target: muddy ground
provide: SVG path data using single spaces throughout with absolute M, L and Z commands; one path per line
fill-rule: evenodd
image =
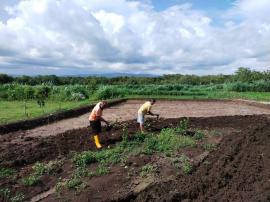
M 163 155 L 142 155 L 130 157 L 125 165 L 116 165 L 111 167 L 109 174 L 89 179 L 86 184 L 86 188 L 79 193 L 67 192 L 60 196 L 55 193 L 53 189 L 59 177 L 63 179 L 70 175 L 72 168 L 71 162 L 65 160 L 71 151 L 96 150 L 90 135 L 91 131 L 87 128 L 76 129 L 53 136 L 47 137 L 29 137 L 22 135 L 14 141 L 12 135 L 8 134 L 1 139 L 0 152 L 0 167 L 13 167 L 18 173 L 15 179 L 0 179 L 0 187 L 10 187 L 13 192 L 20 191 L 25 193 L 27 202 L 36 197 L 43 201 L 170 201 L 270 201 L 270 153 L 270 120 L 268 115 L 252 115 L 250 116 L 230 116 L 212 117 L 190 118 L 190 128 L 219 132 L 221 136 L 207 140 L 217 143 L 217 148 L 209 153 L 198 147 L 190 150 L 184 149 L 179 151 L 194 159 L 196 166 L 191 174 L 185 175 L 176 168 Z M 18 179 L 30 174 L 33 163 L 39 161 L 47 162 L 54 159 L 64 159 L 63 167 L 56 176 L 45 176 L 39 184 L 33 187 L 22 186 Z M 148 131 L 158 132 L 163 128 L 176 126 L 180 122 L 179 117 L 170 119 L 152 120 Z M 101 141 L 104 146 L 113 146 L 115 142 L 121 141 L 122 133 L 122 126 L 114 128 L 109 134 L 103 133 Z M 141 167 L 149 163 L 157 165 L 157 173 L 144 179 L 138 175 Z M 134 120 L 125 122 L 131 136 L 137 132 L 137 124 Z M 89 166 L 95 168 L 96 164 Z

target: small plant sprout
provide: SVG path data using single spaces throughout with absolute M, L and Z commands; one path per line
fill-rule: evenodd
M 14 174 L 15 172 L 15 170 L 8 168 L 0 168 L 0 179 L 3 178 L 8 177 Z
M 142 177 L 146 177 L 151 174 L 155 173 L 157 170 L 156 166 L 155 165 L 147 164 L 141 168 L 140 176 Z
M 204 149 L 208 151 L 212 151 L 216 149 L 216 145 L 211 143 L 205 143 L 203 146 Z
M 205 134 L 201 131 L 196 131 L 194 137 L 195 140 L 200 140 L 204 138 L 205 136 Z
M 188 128 L 188 124 L 189 122 L 188 118 L 183 118 L 185 119 L 181 120 L 178 127 L 177 126 L 175 130 L 176 132 L 177 133 L 181 135 L 185 135 Z
M 186 174 L 190 174 L 192 172 L 193 168 L 192 163 L 191 165 L 191 161 L 186 155 L 182 154 L 179 159 L 180 163 L 181 161 L 181 166 L 184 173 Z
M 22 183 L 27 186 L 33 186 L 37 184 L 40 180 L 40 176 L 36 175 L 31 175 L 27 177 L 22 179 Z

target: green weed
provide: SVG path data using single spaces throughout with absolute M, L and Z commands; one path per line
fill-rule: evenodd
M 3 178 L 8 177 L 14 174 L 15 172 L 15 170 L 10 168 L 0 168 L 0 178 Z
M 186 119 L 181 120 L 178 127 L 175 128 L 175 132 L 181 135 L 185 135 L 188 128 L 188 124 L 189 122 L 188 118 L 184 118 Z
M 205 138 L 205 134 L 201 131 L 196 131 L 194 137 L 195 140 L 200 140 L 204 138 Z
M 7 188 L 1 188 L 0 191 L 0 196 L 1 196 L 5 199 L 6 199 L 10 198 L 10 194 L 11 194 L 10 190 Z
M 30 175 L 30 176 L 23 178 L 22 181 L 23 184 L 29 186 L 33 186 L 37 184 L 40 180 L 40 176 L 36 175 Z
M 185 155 L 181 155 L 179 159 L 180 160 L 182 169 L 185 174 L 190 174 L 192 172 L 193 168 L 193 167 L 189 158 Z
M 149 164 L 146 165 L 141 168 L 140 175 L 141 177 L 145 177 L 149 175 L 150 174 L 151 174 L 155 173 L 157 169 L 156 166 Z
M 203 146 L 204 149 L 208 151 L 211 151 L 215 149 L 216 147 L 216 145 L 214 144 L 209 143 L 205 143 Z
M 24 199 L 25 197 L 23 193 L 16 193 L 16 195 L 15 196 L 10 198 L 10 201 L 13 202 L 20 202 L 24 201 Z

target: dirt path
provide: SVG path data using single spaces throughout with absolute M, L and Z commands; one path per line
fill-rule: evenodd
M 224 116 L 243 115 L 266 114 L 270 114 L 270 108 L 268 109 L 263 108 L 249 105 L 242 102 L 236 101 L 158 101 L 154 107 L 153 106 L 153 111 L 159 113 L 161 117 L 166 118 L 189 117 L 203 117 Z M 81 116 L 74 118 L 67 119 L 33 129 L 24 131 L 19 131 L 11 134 L 14 137 L 22 136 L 27 137 L 43 137 L 56 135 L 65 132 L 69 130 L 81 128 L 88 126 L 88 113 Z M 107 120 L 112 121 L 124 121 L 136 119 L 137 111 L 141 104 L 145 102 L 142 100 L 130 100 L 123 103 L 116 105 L 104 110 L 104 116 Z

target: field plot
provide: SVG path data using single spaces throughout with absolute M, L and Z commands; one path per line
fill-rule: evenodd
M 10 201 L 77 201 L 179 201 L 183 200 L 204 201 L 222 200 L 243 201 L 266 201 L 270 199 L 270 169 L 269 137 L 270 125 L 270 110 L 237 102 L 225 101 L 161 101 L 156 104 L 153 109 L 161 114 L 161 120 L 148 119 L 146 126 L 148 134 L 138 134 L 138 127 L 135 121 L 136 111 L 143 100 L 132 100 L 105 110 L 103 115 L 111 120 L 118 120 L 111 132 L 104 132 L 101 136 L 101 142 L 104 147 L 101 151 L 96 150 L 90 135 L 91 131 L 87 127 L 87 115 L 72 119 L 63 120 L 50 125 L 23 132 L 1 135 L 0 158 L 0 199 Z M 40 128 L 44 129 L 43 133 L 39 134 Z M 189 117 L 188 119 L 177 117 Z M 60 129 L 64 126 L 65 130 Z
M 270 104 L 268 108 L 262 108 L 255 105 L 250 107 L 249 102 L 231 101 L 169 101 L 159 100 L 153 107 L 153 112 L 159 113 L 162 118 L 194 117 L 207 117 L 222 116 L 245 115 L 266 114 L 270 114 Z M 89 113 L 84 114 L 78 117 L 67 119 L 33 129 L 24 131 L 20 131 L 12 134 L 14 142 L 14 137 L 22 136 L 26 137 L 42 137 L 55 135 L 66 132 L 66 131 L 86 127 L 89 125 L 88 119 Z M 143 104 L 145 100 L 129 100 L 127 101 L 104 110 L 104 118 L 112 122 L 119 121 L 136 120 L 137 112 L 141 104 Z M 1 136 L 0 139 L 1 142 Z

